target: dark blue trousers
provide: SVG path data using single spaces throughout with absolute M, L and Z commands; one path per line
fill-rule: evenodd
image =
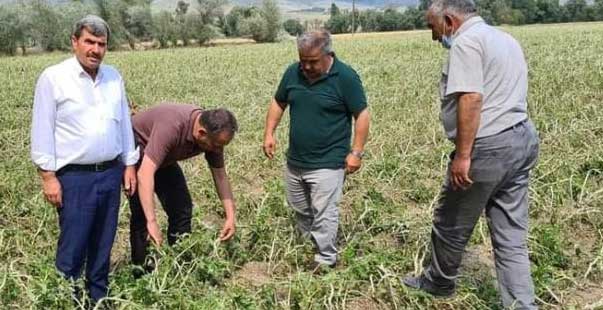
M 57 175 L 62 187 L 62 206 L 58 208 L 60 231 L 56 259 L 56 268 L 68 279 L 76 279 L 80 277 L 82 268 L 86 263 L 86 286 L 92 300 L 97 301 L 107 295 L 111 251 L 116 232 L 121 194 L 121 183 L 124 169 L 123 165 L 119 164 L 102 172 L 76 171 L 70 171 Z

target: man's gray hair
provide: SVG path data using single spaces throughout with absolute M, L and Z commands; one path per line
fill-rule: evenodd
M 329 54 L 333 52 L 331 35 L 328 31 L 323 29 L 323 30 L 305 32 L 297 37 L 297 46 L 299 51 L 304 50 L 311 49 L 320 48 L 324 54 Z
M 473 16 L 477 14 L 477 9 L 474 0 L 434 0 L 429 8 L 432 14 L 440 18 L 447 14 L 451 14 L 464 17 L 469 17 Z
M 200 120 L 200 125 L 206 129 L 210 136 L 214 137 L 223 132 L 226 132 L 230 135 L 234 135 L 238 130 L 238 124 L 236 119 L 233 113 L 223 108 L 214 109 L 204 110 L 201 115 Z
M 100 37 L 105 37 L 109 40 L 110 33 L 110 29 L 106 21 L 100 17 L 93 15 L 88 15 L 75 23 L 72 34 L 76 39 L 79 39 L 82 33 L 82 30 L 85 29 L 95 36 Z

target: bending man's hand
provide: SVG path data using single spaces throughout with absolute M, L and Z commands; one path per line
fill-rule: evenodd
M 157 222 L 155 221 L 149 221 L 151 222 L 147 222 L 147 230 L 150 238 L 156 246 L 160 247 L 162 245 L 163 239 L 161 231 L 159 226 Z
M 236 231 L 236 227 L 235 222 L 234 220 L 226 220 L 220 233 L 220 241 L 226 241 L 232 238 L 234 235 Z

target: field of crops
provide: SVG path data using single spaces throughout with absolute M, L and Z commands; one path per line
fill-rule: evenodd
M 292 213 L 285 204 L 282 176 L 288 119 L 280 125 L 278 159 L 269 162 L 260 151 L 266 107 L 284 68 L 298 56 L 293 41 L 274 44 L 132 52 L 110 52 L 105 61 L 117 67 L 125 77 L 129 94 L 139 109 L 164 101 L 193 102 L 206 107 L 225 106 L 237 113 L 241 130 L 227 150 L 227 165 L 237 200 L 238 233 L 234 241 L 224 244 L 215 241 L 222 222 L 221 206 L 216 196 L 208 169 L 202 157 L 183 163 L 195 204 L 192 236 L 173 248 L 166 247 L 153 251 L 159 265 L 155 273 L 136 280 L 130 274 L 128 232 L 129 207 L 123 203 L 117 240 L 113 252 L 110 296 L 117 309 L 502 309 L 496 287 L 487 226 L 483 219 L 476 228 L 466 256 L 458 293 L 452 299 L 435 299 L 419 292 L 407 290 L 398 280 L 406 274 L 420 271 L 428 250 L 431 215 L 445 171 L 447 154 L 453 147 L 445 138 L 438 118 L 437 83 L 444 50 L 432 40 L 429 31 L 335 37 L 336 54 L 357 69 L 366 87 L 372 116 L 371 134 L 362 171 L 347 178 L 341 212 L 339 239 L 340 261 L 335 271 L 323 276 L 312 276 L 303 268 L 313 252 L 309 243 L 300 241 L 293 230 Z M 541 134 L 541 157 L 532 179 L 529 246 L 538 300 L 543 309 L 595 309 L 603 306 L 603 108 L 603 23 L 507 28 L 524 46 L 530 68 L 529 110 Z M 0 309 L 71 309 L 69 286 L 55 272 L 54 259 L 58 229 L 57 212 L 44 202 L 36 172 L 29 159 L 29 131 L 34 84 L 41 70 L 69 55 L 53 54 L 0 59 Z

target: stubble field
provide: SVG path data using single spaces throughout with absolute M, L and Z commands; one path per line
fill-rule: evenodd
M 487 226 L 483 218 L 477 226 L 467 251 L 458 293 L 452 299 L 437 299 L 401 286 L 399 279 L 406 274 L 419 272 L 428 253 L 431 217 L 452 146 L 445 138 L 438 117 L 437 81 L 445 51 L 432 41 L 429 31 L 334 37 L 337 56 L 358 70 L 367 91 L 373 121 L 362 170 L 348 177 L 340 206 L 339 263 L 334 271 L 324 276 L 311 276 L 303 266 L 311 259 L 312 247 L 295 236 L 291 210 L 285 205 L 282 172 L 287 141 L 287 117 L 278 130 L 278 157 L 270 162 L 261 152 L 266 107 L 286 66 L 297 58 L 294 41 L 271 44 L 132 52 L 109 52 L 104 62 L 118 67 L 126 81 L 130 98 L 139 110 L 161 102 L 193 102 L 205 107 L 225 106 L 237 114 L 241 131 L 227 148 L 227 167 L 237 201 L 237 235 L 233 241 L 223 244 L 216 241 L 222 222 L 222 210 L 203 156 L 183 163 L 195 205 L 192 235 L 175 247 L 153 250 L 159 268 L 152 274 L 135 281 L 129 265 L 128 206 L 123 202 L 118 233 L 113 252 L 110 298 L 118 309 L 502 309 L 497 294 Z M 530 67 L 529 111 L 541 135 L 541 156 L 530 186 L 530 255 L 539 304 L 544 309 L 597 309 L 603 306 L 603 90 L 603 23 L 505 28 L 523 45 Z M 57 274 L 53 265 L 59 226 L 55 209 L 44 202 L 38 177 L 29 159 L 29 130 L 35 80 L 44 68 L 67 57 L 67 53 L 0 59 L 0 272 L 0 309 L 71 309 L 69 286 Z M 159 217 L 165 229 L 166 217 Z

